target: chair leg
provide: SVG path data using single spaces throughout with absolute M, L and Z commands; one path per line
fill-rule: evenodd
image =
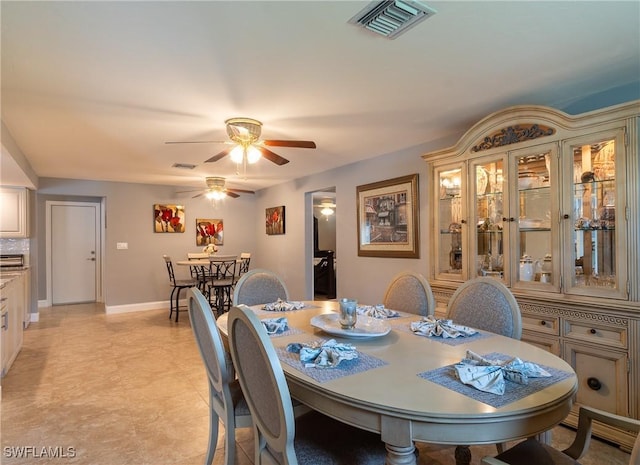
M 179 299 L 181 292 L 183 288 L 179 287 L 178 286 L 178 290 L 176 294 L 175 305 L 176 316 L 175 321 L 177 323 L 179 319 L 179 310 L 180 312 L 179 305 Z
M 215 411 L 212 407 L 214 401 L 212 392 L 210 387 L 209 401 L 210 411 L 209 420 L 210 418 L 209 437 L 207 451 L 205 458 L 205 465 L 212 465 L 216 449 L 218 436 L 219 432 L 219 418 Z M 225 455 L 226 464 L 227 463 L 233 464 L 233 462 L 229 462 L 228 459 L 229 455 Z M 228 437 L 229 432 L 226 432 L 226 441 Z
M 169 319 L 171 319 L 173 314 L 174 308 L 174 296 L 177 288 L 175 287 L 173 287 L 170 296 L 170 312 Z

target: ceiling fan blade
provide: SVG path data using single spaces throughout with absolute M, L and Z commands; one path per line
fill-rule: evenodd
M 233 198 L 237 198 L 241 195 L 232 192 L 231 193 L 229 189 L 226 190 L 226 195 Z
M 174 192 L 177 194 L 186 193 L 198 192 L 202 190 L 203 189 L 195 189 L 193 190 L 182 191 L 178 191 Z
M 227 143 L 227 141 L 166 141 L 165 144 L 192 144 L 211 143 Z
M 230 188 L 225 189 L 229 192 L 240 193 L 255 194 L 255 192 L 254 191 L 231 188 Z
M 201 193 L 196 195 L 191 198 L 197 198 L 204 195 L 205 193 L 203 192 Z
M 263 140 L 262 143 L 267 146 L 293 147 L 300 148 L 307 148 L 316 149 L 316 143 L 312 141 L 285 140 Z
M 266 148 L 261 146 L 255 146 L 262 154 L 266 159 L 280 166 L 290 162 L 286 159 L 280 156 Z
M 210 162 L 215 162 L 223 158 L 229 154 L 233 149 L 235 147 L 231 147 L 220 152 L 214 156 L 207 160 L 205 160 L 205 163 Z

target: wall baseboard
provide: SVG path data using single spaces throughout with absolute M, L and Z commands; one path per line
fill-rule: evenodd
M 134 304 L 130 304 L 109 306 L 105 305 L 105 313 L 109 315 L 110 314 L 115 314 L 135 312 L 153 310 L 169 310 L 169 301 L 159 301 L 157 302 L 151 302 Z

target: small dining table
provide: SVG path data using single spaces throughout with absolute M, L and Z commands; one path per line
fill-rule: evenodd
M 570 411 L 577 388 L 577 377 L 570 365 L 555 355 L 522 341 L 483 331 L 471 337 L 448 339 L 420 336 L 411 331 L 410 323 L 420 320 L 421 316 L 401 312 L 398 317 L 375 321 L 359 315 L 357 325 L 375 323 L 384 330 L 375 330 L 371 336 L 345 337 L 347 332 L 335 327 L 333 314 L 339 313 L 339 303 L 334 301 L 306 301 L 303 309 L 279 312 L 263 310 L 263 306 L 250 307 L 261 319 L 286 317 L 289 330 L 270 337 L 280 359 L 292 397 L 331 417 L 360 428 L 378 433 L 386 444 L 388 465 L 416 465 L 414 441 L 456 446 L 456 461 L 458 465 L 470 463 L 469 445 L 494 444 L 535 436 L 550 439 L 548 431 L 562 421 Z M 488 358 L 515 357 L 538 364 L 553 375 L 549 378 L 533 378 L 525 385 L 508 382 L 504 395 L 487 393 L 463 384 L 456 378 L 453 366 L 466 357 L 467 349 Z M 329 339 L 353 344 L 358 352 L 358 360 L 342 362 L 335 368 L 307 368 L 296 356 L 285 348 L 291 342 L 305 343 Z M 227 336 L 227 313 L 216 320 L 223 337 Z
M 176 261 L 176 265 L 187 266 L 209 266 L 211 261 L 216 261 L 237 260 L 239 255 L 220 255 L 216 254 L 208 258 L 200 259 L 182 260 Z

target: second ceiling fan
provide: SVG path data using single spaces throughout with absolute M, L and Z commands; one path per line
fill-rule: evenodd
M 234 198 L 238 198 L 240 193 L 252 194 L 256 193 L 254 191 L 232 188 L 226 188 L 226 181 L 224 177 L 207 177 L 205 180 L 207 187 L 206 189 L 202 189 L 176 192 L 177 193 L 185 193 L 203 191 L 193 196 L 193 199 L 204 195 L 211 200 L 220 200 L 228 196 Z
M 291 140 L 260 140 L 262 124 L 260 121 L 250 118 L 239 117 L 229 119 L 225 121 L 227 133 L 234 146 L 221 151 L 204 162 L 215 162 L 229 155 L 234 163 L 241 164 L 254 163 L 258 161 L 261 156 L 278 165 L 284 165 L 290 161 L 268 149 L 267 147 L 281 147 L 304 148 L 316 149 L 316 145 L 314 141 Z M 212 141 L 194 141 L 192 142 L 166 142 L 167 144 L 184 143 L 228 143 L 230 142 Z

